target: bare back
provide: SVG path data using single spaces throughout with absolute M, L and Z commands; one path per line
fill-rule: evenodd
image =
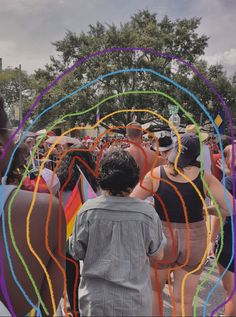
M 14 271 L 18 281 L 32 302 L 37 305 L 38 299 L 32 284 L 15 250 L 8 226 L 8 214 L 11 210 L 11 222 L 15 240 L 18 248 L 32 276 L 50 315 L 53 314 L 49 290 L 42 267 L 36 258 L 30 250 L 26 236 L 26 221 L 33 196 L 32 192 L 20 190 L 16 195 L 11 209 L 9 206 L 12 195 L 10 195 L 5 205 L 4 211 L 6 222 L 6 235 Z M 35 252 L 41 260 L 51 278 L 52 284 L 54 288 L 55 302 L 58 304 L 63 291 L 63 277 L 62 272 L 51 257 L 45 245 L 45 241 L 49 203 L 49 194 L 37 194 L 37 198 L 33 208 L 30 220 L 30 241 Z M 17 315 L 24 315 L 29 312 L 32 308 L 16 285 L 9 266 L 8 257 L 3 247 L 3 262 L 6 279 L 6 285 L 9 297 L 12 303 L 13 309 Z M 52 207 L 50 219 L 48 225 L 50 228 L 48 238 L 48 244 L 51 251 L 54 255 L 61 267 L 64 267 L 65 261 L 62 255 L 58 253 L 59 219 L 59 204 L 57 199 L 52 197 Z M 61 245 L 65 246 L 65 221 L 62 209 L 61 215 L 62 219 L 61 234 Z M 0 292 L 0 301 L 6 304 L 5 299 Z M 3 246 L 3 234 L 0 230 L 0 241 Z
M 132 156 L 135 160 L 140 170 L 140 179 L 141 179 L 153 168 L 151 167 L 155 167 L 159 165 L 160 161 L 156 153 L 153 151 L 149 149 L 144 147 L 140 144 L 140 146 L 136 145 L 131 145 L 127 150 Z

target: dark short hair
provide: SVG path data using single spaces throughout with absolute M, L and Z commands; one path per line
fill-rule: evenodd
M 232 144 L 232 138 L 229 136 L 225 135 L 224 134 L 221 138 L 223 149 L 227 147 L 227 146 Z
M 98 182 L 102 190 L 107 190 L 113 195 L 118 195 L 124 192 L 128 192 L 134 188 L 137 184 L 139 180 L 139 169 L 134 159 L 128 152 L 121 149 L 115 149 L 114 151 L 108 152 L 100 162 L 99 171 Z
M 93 153 L 86 151 L 87 148 L 81 146 L 77 148 L 71 148 L 68 152 L 63 158 L 57 171 L 57 175 L 60 181 L 61 187 L 66 183 L 68 184 L 64 187 L 64 191 L 68 191 L 73 190 L 80 176 L 80 172 L 76 165 L 78 165 L 84 175 L 95 192 L 98 190 L 97 182 L 96 178 L 91 172 L 80 160 L 84 161 L 94 172 L 96 167 L 95 160 Z M 72 167 L 71 164 L 75 157 L 74 165 Z M 71 167 L 71 176 L 69 180 L 69 173 Z

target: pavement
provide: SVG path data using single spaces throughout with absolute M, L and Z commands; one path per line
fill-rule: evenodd
M 200 290 L 198 299 L 197 304 L 197 316 L 203 316 L 204 312 L 204 305 L 208 294 L 215 285 L 219 277 L 217 269 L 215 269 L 207 280 L 201 288 Z M 210 316 L 213 309 L 214 309 L 225 300 L 225 292 L 223 288 L 221 282 L 220 284 L 210 298 L 207 305 L 206 316 Z M 164 316 L 169 317 L 167 316 L 172 316 L 172 311 L 171 307 L 172 307 L 171 303 L 168 289 L 168 285 L 165 286 L 163 298 L 164 302 Z M 199 285 L 204 278 L 209 271 L 210 271 L 212 262 L 211 262 L 206 265 L 205 266 L 202 274 L 200 280 Z M 223 308 L 215 313 L 214 317 L 218 316 L 223 315 Z
M 209 292 L 215 285 L 219 277 L 217 269 L 215 269 L 207 280 L 201 288 L 199 294 L 197 305 L 197 316 L 203 316 L 204 312 L 204 304 Z M 225 292 L 221 284 L 220 284 L 209 300 L 207 306 L 206 316 L 210 316 L 213 309 L 215 309 L 218 305 L 224 301 L 225 297 Z M 164 303 L 164 312 L 163 316 L 166 317 L 172 316 L 172 307 L 169 295 L 168 286 L 166 284 L 164 291 L 163 297 Z M 201 273 L 200 283 L 204 278 L 209 271 L 210 271 L 212 262 L 209 262 L 204 268 L 202 275 Z M 62 299 L 57 311 L 57 316 L 65 316 L 63 309 L 63 299 Z M 223 310 L 221 309 L 213 316 L 215 317 L 223 315 Z M 68 308 L 70 303 L 67 303 Z M 184 316 L 187 317 L 189 316 Z

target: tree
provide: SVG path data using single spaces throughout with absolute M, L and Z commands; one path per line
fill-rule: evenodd
M 40 89 L 48 83 L 65 69 L 84 56 L 96 51 L 114 47 L 145 47 L 175 55 L 194 63 L 204 54 L 208 38 L 204 35 L 198 35 L 197 30 L 200 24 L 201 18 L 184 19 L 172 21 L 166 16 L 160 21 L 156 14 L 151 13 L 147 10 L 142 10 L 131 17 L 130 21 L 119 26 L 103 24 L 90 25 L 87 33 L 83 32 L 79 35 L 68 30 L 64 39 L 55 42 L 56 56 L 52 56 L 50 64 L 47 64 L 44 70 L 40 69 L 36 71 L 35 77 Z M 130 51 L 126 52 L 118 51 L 91 59 L 79 67 L 48 94 L 40 103 L 40 111 L 82 85 L 104 74 L 117 70 L 143 67 L 152 69 L 171 77 L 178 77 L 172 73 L 172 64 L 170 59 L 158 57 L 150 53 L 138 51 Z M 116 75 L 100 80 L 95 84 L 84 90 L 66 102 L 66 107 L 60 106 L 49 114 L 53 120 L 64 113 L 83 110 L 95 104 L 99 101 L 111 95 L 133 90 L 159 90 L 173 93 L 173 98 L 178 91 L 169 84 L 149 73 L 137 72 Z M 113 99 L 100 107 L 101 117 L 117 109 L 138 108 L 146 107 L 155 111 L 166 114 L 169 101 L 159 95 L 128 95 Z M 122 125 L 131 121 L 131 113 L 117 115 L 107 120 L 107 124 Z M 91 123 L 95 123 L 95 110 L 94 115 L 88 114 L 81 117 L 71 117 L 70 125 L 81 121 Z M 141 123 L 149 122 L 153 116 L 137 113 L 138 119 Z M 179 67 L 178 74 L 184 70 Z M 188 74 L 186 68 L 184 74 Z
M 15 118 L 15 106 L 19 106 L 20 92 L 19 73 L 19 69 L 6 68 L 0 72 L 0 91 L 5 101 L 8 114 L 13 124 L 16 125 L 19 123 Z M 34 95 L 34 90 L 35 88 L 34 83 L 33 76 L 29 76 L 25 71 L 21 71 L 21 88 L 22 92 L 23 116 L 27 110 L 29 106 L 30 102 Z

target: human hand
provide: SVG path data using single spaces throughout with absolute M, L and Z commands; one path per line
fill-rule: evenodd
M 217 169 L 218 168 L 223 172 L 224 169 L 226 176 L 230 176 L 231 175 L 231 171 L 227 164 L 225 163 L 227 162 L 224 162 L 224 166 L 223 167 L 222 159 L 218 159 L 216 165 Z

